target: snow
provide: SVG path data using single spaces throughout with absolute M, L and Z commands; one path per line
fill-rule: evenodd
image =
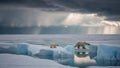
M 120 66 L 88 66 L 90 67 L 86 67 L 89 68 L 120 68 Z
M 62 65 L 50 60 L 41 59 L 29 57 L 29 56 L 18 55 L 8 54 L 0 54 L 0 68 L 74 68 L 76 67 L 71 67 Z

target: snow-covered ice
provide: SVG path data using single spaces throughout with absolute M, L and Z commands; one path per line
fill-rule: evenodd
M 65 47 L 50 48 L 49 46 L 37 45 L 30 44 L 26 43 L 22 43 L 14 44 L 10 46 L 7 46 L 6 43 L 2 46 L 0 46 L 0 52 L 3 53 L 16 54 L 27 55 L 39 58 L 48 59 L 55 60 L 61 63 L 63 63 L 62 60 L 64 60 L 64 64 L 66 62 L 68 62 L 73 59 L 70 58 L 74 57 L 73 53 L 74 55 L 74 46 L 72 45 L 68 45 Z M 8 47 L 5 47 L 6 46 Z
M 88 66 L 90 67 L 86 67 L 89 68 L 120 68 L 120 66 Z
M 0 52 L 3 53 L 9 53 L 16 52 L 16 54 L 30 55 L 34 55 L 39 53 L 39 54 L 43 55 L 48 54 L 53 52 L 55 54 L 60 54 L 58 53 L 63 54 L 67 54 L 65 55 L 69 54 L 73 54 L 74 52 L 74 46 L 70 45 L 71 46 L 66 46 L 65 48 L 61 47 L 53 48 L 48 47 L 50 46 L 36 45 L 25 43 L 11 44 L 6 43 L 2 43 L 2 45 L 0 47 Z
M 0 68 L 49 68 L 47 67 L 52 68 L 76 68 L 74 67 L 66 66 L 62 65 L 50 60 L 40 59 L 27 56 L 20 55 L 6 54 L 0 54 Z
M 73 57 L 74 59 L 74 46 L 72 45 L 68 45 L 64 47 L 60 47 L 60 46 L 56 48 L 50 48 L 49 46 L 37 45 L 30 44 L 26 43 L 19 43 L 17 44 L 16 44 L 9 46 L 5 48 L 6 44 L 5 44 L 2 46 L 0 46 L 0 50 L 1 48 L 0 52 L 4 53 L 15 54 L 26 55 L 39 58 L 44 59 L 48 59 L 56 61 L 62 64 L 68 65 L 72 65 L 73 67 L 74 62 Z M 11 50 L 15 50 L 13 51 L 11 53 Z M 3 52 L 3 51 L 7 51 L 8 52 Z M 10 48 L 13 47 L 13 49 Z M 1 49 L 4 48 L 6 49 Z

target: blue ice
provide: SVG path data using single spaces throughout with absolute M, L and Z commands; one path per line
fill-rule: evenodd
M 100 59 L 109 60 L 120 60 L 120 47 L 111 46 L 107 45 L 99 45 L 97 49 L 97 54 L 96 59 Z
M 90 45 L 89 47 L 88 45 L 89 51 L 89 55 L 91 59 L 92 59 L 97 56 L 97 46 L 95 45 Z
M 28 45 L 26 44 L 18 44 L 17 47 L 18 54 L 28 55 Z
M 71 54 L 75 54 L 74 53 L 75 50 L 74 45 L 68 45 L 63 48 L 67 49 L 65 50 L 71 53 Z
M 26 43 L 18 43 L 20 44 L 16 44 L 16 46 L 9 46 L 7 47 L 3 46 L 5 47 L 0 46 L 0 53 L 9 53 L 16 54 L 29 55 L 38 57 L 42 58 L 40 57 L 44 58 L 44 57 L 48 59 L 55 59 L 57 60 L 59 58 L 64 58 L 68 57 L 67 58 L 71 56 L 73 56 L 75 49 L 74 50 L 74 45 L 67 45 L 64 47 L 58 47 L 54 49 L 53 47 L 53 49 L 45 46 L 38 45 L 34 45 Z M 96 58 L 96 60 L 102 59 L 107 60 L 120 60 L 120 47 L 116 47 L 116 45 L 111 46 L 109 45 L 100 45 L 94 46 L 96 45 L 90 45 L 89 48 L 89 54 L 90 58 Z M 32 47 L 31 48 L 31 49 L 28 48 Z M 118 44 L 117 46 L 119 46 Z

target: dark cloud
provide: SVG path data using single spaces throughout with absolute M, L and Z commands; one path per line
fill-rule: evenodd
M 107 20 L 112 20 L 119 21 L 120 19 L 120 7 L 119 9 L 120 5 L 120 0 L 0 0 L 0 4 L 3 5 L 11 5 L 15 6 L 17 5 L 19 6 L 30 7 L 34 8 L 32 7 L 39 8 L 46 8 L 50 10 L 48 11 L 52 10 L 61 11 L 74 11 L 79 12 L 77 11 L 85 12 L 98 13 L 98 15 L 104 15 L 108 17 Z
M 6 8 L 4 5 L 4 8 L 0 10 L 0 26 L 4 26 L 19 27 L 24 27 L 28 26 L 26 27 L 37 26 L 35 27 L 40 26 L 49 26 L 54 25 L 58 25 L 62 24 L 59 22 L 61 22 L 65 19 L 68 14 L 69 13 L 65 13 L 59 12 L 61 13 L 57 12 L 52 13 L 50 12 L 46 12 L 38 10 L 34 9 L 36 10 L 29 8 L 25 8 L 25 9 L 22 7 Z
M 19 9 L 3 9 L 5 10 L 0 10 L 0 26 L 27 26 L 25 25 L 29 26 L 33 25 L 31 26 L 36 26 L 37 25 L 36 22 L 37 24 L 36 20 L 37 12 L 35 12 L 31 10 L 27 10 L 21 9 L 23 10 Z M 29 13 L 29 11 L 30 11 L 30 12 Z

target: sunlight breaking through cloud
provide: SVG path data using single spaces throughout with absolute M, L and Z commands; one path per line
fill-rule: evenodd
M 70 13 L 62 23 L 63 25 L 68 26 L 74 25 L 85 26 L 120 26 L 120 22 L 114 21 L 108 21 L 104 20 L 107 18 L 105 17 L 98 17 L 97 14 L 88 14 L 74 13 Z
M 21 31 L 19 33 L 26 33 L 43 34 L 60 34 L 58 33 L 65 34 L 120 34 L 120 21 L 112 21 L 106 20 L 106 16 L 101 16 L 96 13 L 91 13 L 73 12 L 68 12 L 58 11 L 60 12 L 54 11 L 55 12 L 49 11 L 43 11 L 40 9 L 35 8 L 31 8 L 13 7 L 7 7 L 5 8 L 0 8 L 0 23 L 1 33 L 6 33 L 11 30 L 11 32 L 8 33 L 16 33 L 15 31 Z

